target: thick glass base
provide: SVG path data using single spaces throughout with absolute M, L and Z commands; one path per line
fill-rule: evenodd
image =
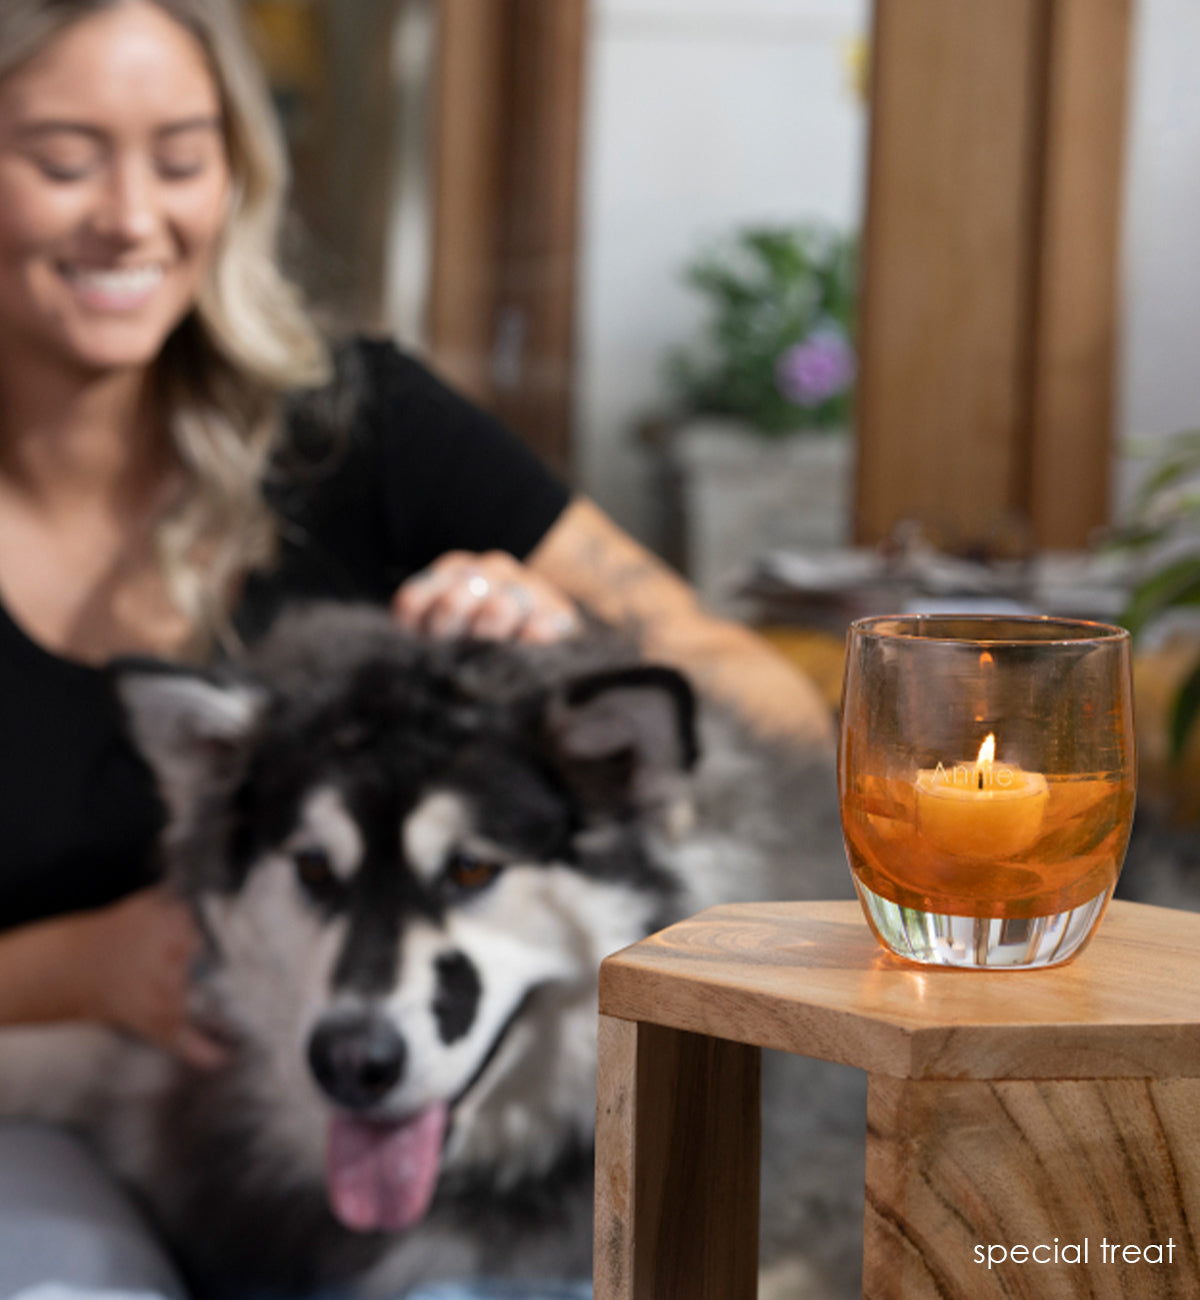
M 1091 936 L 1112 894 L 1111 888 L 1069 911 L 1031 918 L 981 918 L 928 912 L 898 905 L 874 893 L 856 879 L 855 886 L 871 927 L 882 944 L 901 958 L 921 964 L 982 969 L 1030 969 L 1047 967 L 1069 961 Z

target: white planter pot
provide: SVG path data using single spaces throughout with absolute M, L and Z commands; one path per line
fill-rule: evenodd
M 733 421 L 707 420 L 684 425 L 673 435 L 670 452 L 679 483 L 684 533 L 684 563 L 687 575 L 703 596 L 719 608 L 731 606 L 731 590 L 757 556 L 775 548 L 828 549 L 846 545 L 849 537 L 852 481 L 852 439 L 848 433 L 834 431 L 769 438 Z

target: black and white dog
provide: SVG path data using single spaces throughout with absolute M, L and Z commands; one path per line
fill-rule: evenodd
M 137 743 L 155 772 L 169 813 L 164 848 L 169 877 L 193 899 L 212 948 L 203 1010 L 235 1044 L 230 1067 L 202 1074 L 100 1027 L 62 1026 L 0 1033 L 0 1111 L 78 1124 L 146 1201 L 201 1295 L 254 1287 L 295 1292 L 352 1281 L 365 1294 L 399 1295 L 423 1279 L 480 1275 L 571 1277 L 589 1273 L 597 970 L 602 957 L 677 917 L 722 899 L 847 893 L 827 768 L 747 741 L 728 720 L 701 715 L 685 679 L 597 643 L 539 649 L 469 642 L 433 645 L 404 638 L 380 610 L 321 606 L 285 617 L 245 665 L 225 678 L 150 666 L 126 669 L 119 683 Z M 844 1207 L 849 1254 L 857 1239 L 853 1167 L 818 1171 L 793 1199 L 794 1219 L 810 1225 Z M 822 1221 L 811 1254 L 836 1255 Z M 794 1106 L 815 1115 L 822 1099 L 793 1095 Z

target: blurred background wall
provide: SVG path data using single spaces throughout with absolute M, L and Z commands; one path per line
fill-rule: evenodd
M 1200 7 L 1189 0 L 1140 0 L 1135 10 L 1127 166 L 1124 191 L 1124 237 L 1122 246 L 1123 302 L 1121 324 L 1119 429 L 1123 440 L 1200 426 L 1200 162 L 1200 38 Z M 1137 466 L 1119 463 L 1123 487 L 1135 475 Z
M 651 474 L 635 440 L 640 422 L 670 405 L 664 358 L 699 331 L 705 304 L 682 281 L 684 264 L 739 225 L 818 218 L 850 232 L 860 227 L 865 180 L 866 114 L 862 77 L 871 9 L 863 0 L 593 0 L 585 112 L 578 327 L 577 464 L 582 483 L 628 527 L 645 537 L 655 537 Z

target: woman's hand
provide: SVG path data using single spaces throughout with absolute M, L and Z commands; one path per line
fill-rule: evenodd
M 446 554 L 399 587 L 392 600 L 392 610 L 398 622 L 408 630 L 442 638 L 469 636 L 486 639 L 549 643 L 577 634 L 582 626 L 576 607 L 559 589 L 505 552 L 495 551 L 482 554 L 455 551 Z
M 214 1068 L 228 1059 L 227 1049 L 194 1024 L 190 1015 L 191 971 L 203 941 L 188 906 L 161 886 L 142 890 L 104 908 L 74 915 L 70 954 L 87 1017 L 125 1029 L 199 1067 Z

